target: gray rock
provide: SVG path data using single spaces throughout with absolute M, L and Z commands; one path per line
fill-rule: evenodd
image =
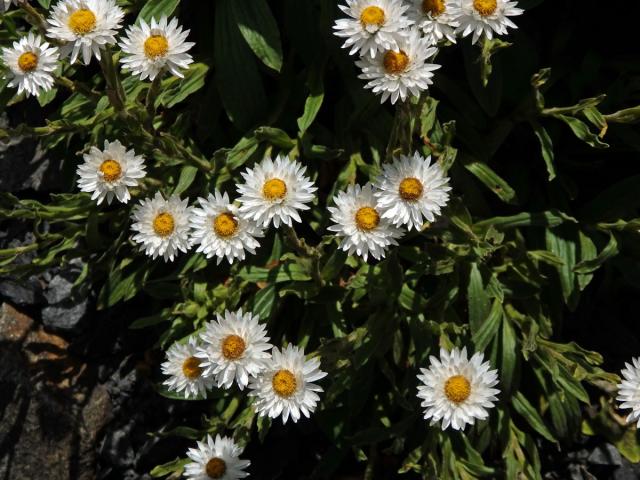
M 66 302 L 61 302 L 55 305 L 49 306 L 42 309 L 42 322 L 48 329 L 71 331 L 77 329 L 86 315 L 89 303 L 87 298 L 77 303 L 72 301 Z
M 617 466 L 622 465 L 622 458 L 616 447 L 608 443 L 604 443 L 604 444 L 597 446 L 591 453 L 588 458 L 588 462 L 594 465 L 612 465 Z

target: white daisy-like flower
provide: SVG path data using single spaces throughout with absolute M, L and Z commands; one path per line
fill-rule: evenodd
M 382 216 L 373 192 L 372 184 L 366 184 L 363 188 L 358 185 L 349 185 L 346 191 L 340 192 L 334 199 L 335 207 L 328 207 L 332 220 L 335 224 L 327 228 L 342 238 L 340 248 L 350 255 L 356 254 L 360 256 L 366 261 L 371 254 L 377 261 L 384 257 L 386 248 L 392 245 L 398 245 L 396 240 L 402 236 L 403 232 Z
M 428 39 L 430 43 L 437 43 L 445 38 L 456 44 L 456 35 L 455 30 L 459 25 L 456 19 L 459 14 L 458 0 L 412 0 L 412 6 L 408 13 L 409 18 L 413 20 L 416 27 L 423 32 Z
M 459 13 L 456 20 L 459 24 L 455 32 L 465 37 L 473 33 L 472 43 L 476 43 L 480 37 L 484 35 L 487 39 L 491 40 L 495 34 L 500 35 L 506 35 L 508 27 L 517 28 L 517 26 L 507 17 L 520 15 L 525 11 L 517 7 L 517 2 L 506 0 L 460 0 L 460 5 Z
M 197 351 L 198 346 L 196 337 L 193 336 L 189 338 L 187 343 L 181 344 L 176 342 L 166 351 L 166 361 L 161 365 L 162 373 L 170 377 L 162 383 L 167 386 L 169 391 L 175 391 L 184 395 L 186 399 L 206 396 L 206 391 L 212 388 L 214 381 L 212 377 L 205 375 L 200 359 L 195 356 Z
M 209 194 L 208 198 L 197 198 L 201 208 L 193 208 L 191 220 L 192 234 L 192 245 L 198 245 L 197 252 L 203 252 L 208 259 L 216 255 L 218 265 L 225 256 L 229 263 L 233 263 L 235 259 L 244 260 L 246 250 L 253 254 L 260 244 L 256 239 L 263 236 L 262 229 L 252 221 L 240 216 L 238 212 L 238 207 L 230 203 L 227 193 L 221 194 L 216 190 L 215 195 Z
M 249 476 L 249 473 L 243 470 L 250 466 L 250 461 L 240 459 L 243 449 L 239 446 L 229 437 L 222 437 L 218 434 L 214 440 L 209 434 L 206 439 L 197 442 L 197 447 L 188 449 L 187 456 L 194 462 L 188 463 L 185 467 L 184 476 L 189 479 L 194 480 L 235 480 Z
M 88 65 L 93 55 L 100 61 L 101 51 L 106 45 L 116 44 L 115 36 L 120 28 L 125 12 L 117 5 L 115 0 L 60 0 L 53 8 L 48 22 L 50 26 L 47 31 L 48 36 L 64 43 L 60 53 L 64 56 L 71 54 L 70 63 L 75 63 L 81 53 L 83 63 Z
M 132 25 L 126 32 L 127 37 L 121 40 L 120 45 L 124 54 L 120 60 L 124 70 L 129 70 L 132 74 L 140 76 L 141 80 L 148 78 L 152 81 L 166 69 L 179 78 L 184 78 L 182 70 L 187 69 L 194 59 L 187 53 L 195 44 L 186 40 L 190 30 L 184 30 L 178 24 L 178 20 L 174 17 L 169 23 L 166 16 L 162 16 L 158 22 L 154 17 L 148 25 L 144 20 L 140 20 L 140 25 Z
M 88 154 L 84 154 L 84 163 L 79 166 L 77 170 L 79 178 L 77 182 L 81 192 L 93 192 L 91 199 L 96 200 L 99 206 L 105 199 L 110 205 L 114 197 L 122 203 L 127 203 L 131 197 L 128 187 L 134 187 L 138 185 L 138 181 L 146 175 L 143 157 L 135 154 L 133 150 L 128 150 L 117 140 L 113 142 L 104 141 L 104 151 L 92 146 Z
M 398 48 L 398 41 L 406 35 L 406 30 L 412 23 L 405 13 L 409 7 L 400 0 L 346 0 L 347 5 L 339 5 L 340 9 L 350 17 L 336 20 L 334 28 L 336 36 L 346 38 L 342 48 L 350 48 L 349 55 L 357 53 L 363 56 L 367 55 L 373 57 L 377 51 L 382 51 Z
M 319 385 L 312 383 L 325 377 L 327 373 L 320 370 L 320 361 L 317 357 L 305 361 L 304 349 L 289 345 L 281 351 L 274 347 L 267 369 L 251 382 L 250 386 L 252 390 L 248 395 L 256 397 L 254 406 L 258 415 L 273 418 L 280 416 L 285 424 L 290 416 L 295 423 L 301 418 L 301 414 L 308 418 L 315 409 L 320 398 L 317 392 L 324 391 Z
M 12 44 L 12 48 L 2 48 L 2 62 L 9 68 L 10 74 L 9 87 L 18 87 L 18 94 L 25 93 L 36 96 L 51 89 L 54 83 L 53 72 L 56 68 L 59 55 L 57 47 L 52 47 L 39 36 L 30 33 Z
M 379 52 L 373 58 L 363 57 L 355 64 L 363 70 L 358 77 L 369 82 L 364 87 L 369 88 L 376 94 L 381 94 L 381 104 L 390 98 L 393 105 L 399 98 L 404 102 L 408 95 L 418 96 L 432 84 L 433 71 L 439 69 L 440 65 L 428 63 L 428 59 L 437 53 L 437 48 L 430 46 L 429 39 L 421 37 L 418 29 L 412 29 L 407 37 L 398 42 L 398 48 Z
M 451 188 L 448 186 L 449 178 L 445 176 L 439 164 L 435 163 L 431 165 L 431 157 L 424 158 L 416 151 L 412 157 L 403 155 L 394 159 L 393 164 L 384 164 L 382 173 L 378 178 L 375 185 L 377 190 L 374 194 L 377 199 L 377 205 L 382 214 L 382 218 L 388 219 L 397 226 L 405 225 L 410 229 L 420 230 L 425 219 L 430 222 L 435 221 L 435 216 L 440 215 L 441 208 L 447 205 Z
M 178 251 L 187 252 L 191 246 L 189 236 L 189 220 L 192 208 L 188 206 L 188 199 L 182 200 L 176 195 L 172 195 L 167 200 L 157 191 L 154 197 L 141 200 L 140 204 L 135 206 L 132 213 L 133 222 L 132 229 L 138 233 L 133 236 L 133 240 L 140 244 L 145 253 L 154 259 L 161 255 L 166 260 L 173 261 Z
M 422 373 L 418 378 L 422 384 L 418 388 L 417 396 L 423 400 L 420 406 L 425 407 L 424 419 L 430 419 L 432 425 L 442 420 L 441 427 L 443 431 L 450 426 L 456 430 L 463 430 L 466 424 L 474 424 L 475 419 L 483 420 L 488 417 L 487 409 L 492 408 L 497 400 L 496 395 L 500 393 L 498 389 L 494 388 L 498 383 L 498 377 L 497 370 L 490 370 L 491 366 L 488 361 L 483 363 L 483 353 L 476 353 L 468 360 L 466 348 L 459 350 L 455 348 L 450 352 L 440 349 L 440 359 L 430 356 L 430 369 L 420 369 Z
M 225 311 L 224 316 L 218 315 L 217 321 L 208 322 L 203 333 L 200 334 L 202 342 L 197 354 L 198 358 L 203 360 L 201 365 L 205 370 L 205 374 L 215 377 L 218 387 L 230 388 L 235 380 L 241 390 L 248 385 L 250 377 L 255 377 L 266 368 L 267 361 L 270 357 L 269 351 L 272 347 L 267 336 L 265 325 L 259 323 L 259 317 L 253 315 L 249 312 L 244 313 L 241 309 L 236 312 Z
M 621 383 L 617 385 L 618 393 L 617 399 L 620 403 L 619 408 L 624 409 L 631 409 L 631 413 L 627 417 L 627 422 L 637 422 L 637 428 L 640 428 L 640 357 L 632 359 L 632 364 L 625 362 L 625 367 L 621 372 L 623 379 Z
M 306 204 L 312 201 L 314 197 L 314 193 L 317 189 L 309 178 L 304 175 L 306 168 L 296 161 L 290 160 L 288 156 L 278 155 L 274 162 L 270 157 L 266 157 L 263 161 L 252 169 L 247 169 L 242 175 L 246 183 L 237 186 L 241 196 L 239 200 L 241 204 L 240 213 L 246 218 L 266 227 L 272 222 L 277 229 L 282 223 L 291 227 L 292 221 L 301 222 L 298 210 L 306 210 L 310 208 Z

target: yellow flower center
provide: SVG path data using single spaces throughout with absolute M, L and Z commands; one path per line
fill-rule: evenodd
M 466 400 L 469 396 L 471 392 L 471 386 L 467 378 L 461 375 L 456 375 L 451 377 L 445 382 L 444 391 L 447 398 L 454 403 L 460 403 Z
M 23 52 L 18 59 L 18 65 L 21 70 L 26 73 L 30 72 L 36 69 L 38 64 L 38 57 L 35 53 L 31 52 Z
M 122 173 L 122 169 L 120 163 L 112 159 L 108 159 L 103 161 L 99 168 L 100 171 L 103 175 L 104 180 L 108 182 L 112 182 L 117 180 L 121 177 Z
M 497 9 L 497 0 L 474 0 L 473 5 L 474 9 L 482 16 L 484 17 L 492 15 Z
M 241 357 L 244 352 L 246 348 L 245 341 L 238 335 L 233 334 L 228 336 L 223 340 L 222 345 L 222 353 L 224 357 L 229 360 L 235 360 Z
M 433 17 L 436 17 L 444 13 L 446 8 L 445 4 L 445 0 L 423 0 L 422 5 L 422 9 L 425 14 L 429 14 Z
M 402 180 L 399 187 L 399 194 L 402 199 L 409 201 L 414 201 L 420 198 L 423 192 L 423 186 L 421 182 L 417 179 L 413 177 L 409 177 Z
M 238 222 L 232 213 L 224 212 L 215 217 L 213 224 L 213 228 L 217 236 L 225 238 L 229 237 L 235 234 L 237 230 L 238 226 Z
M 221 479 L 224 475 L 227 469 L 226 464 L 221 458 L 211 458 L 207 463 L 205 467 L 205 471 L 207 475 L 212 479 Z
M 144 44 L 144 49 L 145 55 L 149 58 L 153 59 L 164 56 L 168 53 L 169 47 L 168 42 L 166 37 L 160 34 L 150 35 L 145 41 Z
M 157 215 L 153 221 L 153 227 L 154 231 L 157 235 L 161 237 L 165 237 L 169 235 L 174 231 L 175 225 L 174 218 L 170 213 L 166 212 L 162 212 Z
M 82 8 L 76 11 L 70 15 L 68 22 L 70 29 L 77 35 L 83 35 L 92 32 L 96 26 L 96 16 L 91 10 Z
M 200 364 L 200 360 L 195 357 L 189 357 L 183 362 L 182 369 L 184 374 L 188 379 L 193 380 L 197 378 L 201 375 L 202 371 Z
M 287 187 L 284 181 L 278 178 L 273 178 L 266 181 L 263 186 L 263 195 L 267 200 L 271 201 L 280 200 L 284 198 L 287 192 Z
M 369 231 L 375 229 L 379 225 L 380 221 L 380 216 L 376 209 L 369 207 L 362 207 L 356 212 L 355 219 L 356 224 L 359 229 L 365 231 Z
M 284 397 L 289 397 L 295 392 L 297 387 L 297 383 L 295 375 L 289 370 L 284 369 L 278 371 L 273 377 L 272 381 L 272 385 L 274 390 L 279 396 Z
M 405 52 L 401 50 L 397 52 L 390 50 L 385 53 L 383 60 L 383 65 L 386 72 L 390 74 L 397 74 L 401 73 L 405 71 L 409 64 L 409 57 Z
M 360 17 L 360 20 L 364 27 L 372 25 L 382 26 L 385 21 L 385 14 L 384 10 L 377 6 L 369 6 L 362 10 Z

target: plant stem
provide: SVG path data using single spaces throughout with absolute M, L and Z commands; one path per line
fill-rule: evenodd
M 19 2 L 20 7 L 27 13 L 29 18 L 27 18 L 39 31 L 44 37 L 47 34 L 46 21 L 43 15 L 38 12 L 28 1 Z
M 110 102 L 118 114 L 122 115 L 126 114 L 125 107 L 125 96 L 119 76 L 113 61 L 112 53 L 110 48 L 107 46 L 102 54 L 100 63 L 106 80 L 107 85 L 106 92 Z
M 159 73 L 154 79 L 151 84 L 147 92 L 146 100 L 145 100 L 147 116 L 147 128 L 152 134 L 156 133 L 153 125 L 155 117 L 156 110 L 155 105 L 155 101 L 159 92 L 161 83 L 161 76 Z
M 73 92 L 78 92 L 84 95 L 92 101 L 97 102 L 101 97 L 99 93 L 95 92 L 87 85 L 81 82 L 74 81 L 62 75 L 55 78 L 55 82 L 59 85 L 64 87 L 68 89 Z
M 320 249 L 307 245 L 304 239 L 300 239 L 292 226 L 286 226 L 285 224 L 284 228 L 286 235 L 286 239 L 298 254 L 311 260 L 310 273 L 312 277 L 318 286 L 322 287 L 326 284 L 322 277 L 320 267 L 320 258 L 321 254 Z

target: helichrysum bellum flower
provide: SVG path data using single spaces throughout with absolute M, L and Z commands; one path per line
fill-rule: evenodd
M 282 223 L 291 227 L 292 221 L 301 222 L 298 210 L 309 210 L 307 203 L 311 202 L 317 189 L 309 178 L 304 175 L 306 168 L 296 161 L 290 160 L 288 156 L 278 155 L 274 161 L 268 156 L 260 163 L 242 173 L 245 183 L 238 186 L 238 191 L 241 196 L 239 200 L 241 204 L 240 213 L 247 218 L 266 228 L 272 222 L 277 229 Z
M 240 459 L 243 449 L 236 444 L 231 438 L 217 435 L 215 440 L 208 434 L 206 439 L 197 442 L 197 447 L 188 449 L 187 456 L 193 461 L 185 466 L 184 477 L 193 480 L 235 480 L 247 477 L 250 474 L 244 470 L 250 465 L 250 461 Z
M 170 21 L 163 15 L 158 22 L 153 17 L 149 25 L 142 19 L 139 25 L 134 25 L 128 28 L 125 38 L 121 40 L 120 45 L 124 54 L 120 60 L 124 69 L 135 75 L 139 75 L 142 80 L 148 79 L 153 80 L 162 72 L 167 70 L 177 77 L 183 78 L 182 70 L 186 69 L 193 61 L 191 55 L 187 53 L 195 44 L 186 40 L 190 30 L 183 30 L 175 17 Z
M 80 54 L 84 64 L 88 64 L 94 55 L 99 61 L 101 57 L 101 50 L 107 45 L 116 44 L 115 36 L 120 28 L 125 12 L 116 4 L 115 0 L 60 0 L 52 9 L 47 32 L 48 36 L 62 42 L 61 52 L 63 56 L 70 54 L 70 62 L 75 63 Z
M 409 35 L 398 42 L 398 48 L 379 52 L 373 57 L 363 57 L 355 63 L 363 70 L 359 77 L 367 81 L 365 88 L 371 88 L 373 93 L 381 95 L 381 103 L 390 98 L 392 105 L 400 98 L 403 102 L 409 95 L 418 96 L 432 84 L 433 71 L 439 69 L 440 65 L 429 63 L 428 59 L 437 53 L 437 48 L 431 47 L 428 39 L 421 37 L 417 29 L 412 29 Z
M 461 350 L 455 348 L 450 352 L 440 349 L 440 359 L 431 356 L 429 369 L 420 369 L 423 375 L 418 375 L 418 379 L 422 383 L 418 388 L 418 397 L 424 401 L 420 405 L 425 408 L 424 419 L 430 419 L 432 424 L 442 421 L 441 426 L 443 431 L 450 426 L 456 430 L 462 430 L 468 424 L 474 424 L 475 419 L 486 419 L 488 415 L 487 409 L 492 408 L 499 390 L 494 388 L 498 383 L 497 370 L 491 370 L 489 362 L 483 362 L 483 353 L 477 353 L 467 360 L 466 347 Z
M 290 345 L 281 351 L 275 347 L 272 352 L 272 357 L 268 364 L 267 369 L 256 378 L 252 380 L 250 386 L 252 390 L 248 395 L 256 397 L 254 405 L 257 413 L 261 416 L 267 416 L 271 418 L 281 416 L 284 424 L 290 416 L 295 423 L 301 418 L 301 414 L 308 418 L 315 409 L 320 398 L 317 392 L 323 392 L 322 388 L 314 383 L 328 375 L 320 369 L 320 360 L 316 358 L 305 360 L 304 349 Z
M 191 213 L 191 209 L 188 205 L 188 199 L 182 200 L 176 195 L 172 195 L 166 201 L 158 191 L 154 197 L 145 199 L 135 206 L 132 213 L 134 221 L 132 229 L 138 233 L 133 236 L 133 240 L 140 244 L 145 253 L 155 259 L 160 255 L 166 260 L 173 261 L 178 251 L 186 252 L 190 249 L 189 229 L 189 220 Z
M 103 151 L 93 146 L 84 157 L 84 163 L 77 168 L 78 178 L 78 186 L 82 192 L 92 192 L 92 200 L 96 200 L 99 206 L 105 199 L 109 205 L 114 198 L 123 203 L 127 203 L 131 197 L 128 187 L 134 187 L 138 185 L 138 180 L 145 176 L 144 158 L 138 155 L 132 150 L 127 151 L 125 147 L 117 140 L 113 142 L 105 141 Z
M 234 312 L 225 311 L 224 316 L 218 315 L 217 321 L 212 321 L 207 324 L 204 331 L 201 335 L 202 343 L 198 351 L 197 356 L 202 359 L 202 366 L 205 370 L 205 374 L 215 377 L 218 387 L 230 388 L 235 380 L 241 390 L 248 385 L 250 377 L 255 377 L 266 368 L 266 362 L 270 357 L 269 351 L 272 347 L 267 336 L 264 324 L 259 324 L 259 317 L 253 315 L 249 312 L 238 311 Z
M 13 44 L 12 48 L 2 48 L 2 55 L 3 62 L 9 69 L 9 87 L 18 87 L 18 94 L 25 93 L 36 96 L 51 89 L 54 83 L 54 79 L 52 73 L 56 68 L 59 56 L 57 47 L 52 47 L 39 36 L 30 33 Z
M 384 164 L 382 174 L 377 178 L 375 196 L 383 218 L 388 219 L 397 226 L 405 225 L 410 229 L 420 229 L 425 220 L 432 222 L 449 200 L 449 193 L 451 189 L 448 185 L 449 178 L 445 176 L 439 164 L 435 163 L 431 165 L 431 157 L 424 158 L 416 151 L 412 157 L 402 155 L 394 160 L 393 164 Z
M 637 427 L 640 428 L 640 357 L 632 359 L 632 364 L 625 363 L 625 367 L 621 372 L 623 379 L 621 383 L 617 385 L 618 393 L 617 399 L 620 403 L 619 408 L 624 409 L 631 409 L 631 413 L 627 417 L 627 422 L 637 422 Z
M 445 38 L 454 43 L 456 42 L 456 35 L 455 30 L 459 25 L 456 19 L 459 14 L 458 0 L 411 0 L 412 4 L 407 14 L 414 21 L 416 28 L 422 31 L 431 44 L 441 41 Z
M 178 343 L 174 343 L 166 352 L 166 360 L 161 366 L 163 374 L 170 376 L 162 383 L 167 386 L 169 391 L 174 391 L 178 393 L 182 393 L 187 399 L 205 396 L 208 389 L 212 388 L 213 384 L 213 378 L 205 375 L 203 369 L 200 364 L 202 362 L 195 356 L 197 347 L 197 339 L 194 337 L 190 337 L 187 343 L 182 344 Z
M 350 54 L 367 55 L 373 57 L 377 51 L 382 51 L 398 48 L 398 40 L 406 35 L 406 29 L 412 24 L 405 14 L 408 7 L 402 0 L 346 0 L 347 5 L 339 5 L 340 9 L 350 17 L 336 20 L 334 27 L 336 36 L 346 38 L 342 48 L 350 48 Z
M 356 254 L 360 256 L 366 261 L 369 255 L 379 260 L 384 257 L 386 249 L 391 245 L 397 245 L 397 239 L 402 236 L 403 232 L 388 220 L 383 218 L 377 204 L 371 184 L 366 184 L 363 188 L 358 185 L 349 185 L 346 191 L 340 192 L 334 199 L 335 207 L 328 207 L 334 225 L 330 226 L 329 230 L 336 233 L 341 239 L 340 247 L 350 255 Z
M 488 39 L 492 39 L 494 34 L 501 35 L 507 34 L 508 27 L 518 28 L 508 17 L 520 15 L 525 11 L 517 7 L 517 2 L 505 0 L 460 0 L 460 10 L 456 21 L 460 24 L 455 31 L 465 37 L 473 33 L 472 42 L 476 43 L 480 37 L 484 35 Z
M 209 194 L 208 198 L 198 198 L 200 207 L 192 210 L 191 224 L 192 228 L 192 243 L 198 246 L 197 251 L 205 254 L 207 258 L 216 257 L 218 265 L 225 257 L 229 263 L 233 263 L 235 259 L 244 260 L 245 256 L 245 250 L 253 254 L 260 244 L 256 239 L 263 236 L 262 229 L 254 222 L 239 215 L 237 206 L 230 203 L 227 193 L 221 194 L 216 190 L 214 194 Z

